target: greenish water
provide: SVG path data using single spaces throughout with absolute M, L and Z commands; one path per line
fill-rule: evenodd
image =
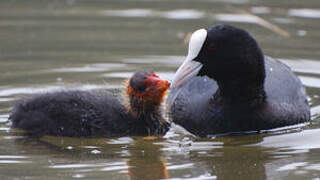
M 301 1 L 297 0 L 285 1 L 271 0 L 267 1 L 255 0 L 201 0 L 197 1 L 185 0 L 121 0 L 113 1 L 93 0 L 89 1 L 81 0 L 41 0 L 15 1 L 1 0 L 0 6 L 0 179 L 120 179 L 235 179 L 320 179 L 320 99 L 320 2 L 316 0 Z M 186 55 L 186 46 L 183 39 L 189 32 L 218 23 L 227 23 L 246 29 L 255 37 L 267 55 L 280 59 L 292 67 L 306 87 L 312 109 L 312 122 L 308 125 L 266 134 L 218 137 L 212 139 L 192 137 L 175 125 L 165 137 L 150 140 L 139 137 L 126 137 L 110 139 L 80 139 L 49 137 L 38 139 L 29 138 L 11 130 L 7 120 L 10 108 L 16 99 L 36 93 L 56 90 L 63 88 L 75 88 L 93 90 L 102 88 L 117 92 L 123 88 L 122 82 L 136 70 L 150 69 L 156 71 L 163 78 L 172 79 L 175 71 Z M 278 26 L 284 31 L 271 28 L 270 24 Z

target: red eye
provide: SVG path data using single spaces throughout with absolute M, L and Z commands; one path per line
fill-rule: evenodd
M 216 50 L 216 45 L 214 44 L 210 44 L 208 48 L 208 50 Z

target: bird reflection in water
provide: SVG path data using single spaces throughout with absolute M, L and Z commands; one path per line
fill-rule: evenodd
M 135 146 L 134 148 L 130 150 L 131 157 L 127 162 L 128 167 L 129 165 L 128 178 L 130 180 L 137 180 L 146 179 L 151 180 L 164 179 L 169 178 L 169 174 L 166 167 L 167 162 L 166 161 L 166 157 L 163 155 L 161 150 L 162 146 L 153 144 L 153 138 L 148 139 L 144 138 L 145 139 L 140 139 L 136 141 Z

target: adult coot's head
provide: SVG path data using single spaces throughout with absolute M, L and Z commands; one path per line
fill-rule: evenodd
M 141 72 L 137 72 L 129 79 L 126 91 L 126 93 L 130 100 L 132 106 L 133 105 L 149 105 L 149 106 L 153 105 L 157 105 L 161 103 L 170 85 L 168 81 L 163 79 L 162 79 L 153 72 L 151 71 L 139 71 Z
M 216 80 L 221 91 L 225 93 L 230 90 L 234 91 L 237 87 L 241 86 L 240 89 L 245 90 L 242 86 L 247 86 L 252 87 L 251 90 L 257 89 L 261 89 L 263 86 L 265 76 L 264 65 L 264 57 L 262 52 L 257 43 L 251 35 L 242 29 L 227 25 L 216 25 L 207 29 L 201 29 L 194 32 L 191 37 L 189 44 L 188 56 L 176 73 L 171 88 L 177 88 L 196 75 L 201 76 L 205 75 Z

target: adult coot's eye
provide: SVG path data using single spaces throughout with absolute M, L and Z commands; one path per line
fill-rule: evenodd
M 213 43 L 208 46 L 208 50 L 216 50 L 216 44 Z

